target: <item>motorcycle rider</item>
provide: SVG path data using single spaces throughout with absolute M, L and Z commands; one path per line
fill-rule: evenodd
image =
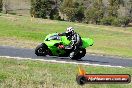
M 71 42 L 69 46 L 66 46 L 66 48 L 70 48 L 74 50 L 70 53 L 70 58 L 73 58 L 75 54 L 77 54 L 79 52 L 80 48 L 82 45 L 82 40 L 79 34 L 75 32 L 73 27 L 69 27 L 65 30 L 67 31 L 65 32 L 57 35 L 62 36 L 66 36 L 68 40 L 69 39 Z

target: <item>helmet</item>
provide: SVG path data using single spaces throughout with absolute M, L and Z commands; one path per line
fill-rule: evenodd
M 66 29 L 66 33 L 72 33 L 70 34 L 74 33 L 74 31 L 73 27 L 69 27 Z

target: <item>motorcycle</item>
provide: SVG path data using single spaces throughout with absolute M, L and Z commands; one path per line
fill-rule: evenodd
M 69 55 L 73 50 L 74 49 L 68 48 L 67 47 L 70 43 L 71 41 L 66 38 L 68 37 L 64 36 L 59 36 L 58 33 L 53 33 L 48 35 L 47 35 L 42 44 L 38 45 L 35 50 L 35 54 L 38 56 L 48 56 L 46 55 L 50 56 L 65 57 L 69 57 Z M 74 60 L 78 60 L 85 56 L 86 52 L 86 48 L 93 45 L 94 41 L 90 38 L 81 38 L 82 40 L 82 45 L 80 49 L 79 48 L 79 52 L 74 55 L 71 59 Z

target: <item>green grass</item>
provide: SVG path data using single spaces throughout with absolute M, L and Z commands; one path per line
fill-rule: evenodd
M 102 84 L 104 85 L 98 84 L 87 84 L 83 86 L 78 85 L 76 82 L 76 76 L 78 73 L 78 65 L 66 64 L 49 63 L 38 61 L 22 60 L 8 59 L 4 58 L 0 58 L 0 88 L 63 88 L 102 88 L 132 88 L 132 83 L 128 84 Z M 128 74 L 132 75 L 132 68 L 115 68 L 105 67 L 87 66 L 83 66 L 85 70 L 86 70 L 88 74 Z
M 16 38 L 23 41 L 30 40 L 36 42 L 42 42 L 45 36 L 50 33 L 57 32 L 64 32 L 67 27 L 69 26 L 73 26 L 79 34 L 83 37 L 88 37 L 93 38 L 95 42 L 94 46 L 88 48 L 87 51 L 90 53 L 96 53 L 110 55 L 114 55 L 124 57 L 132 57 L 132 27 L 125 28 L 108 26 L 96 25 L 89 24 L 75 23 L 71 22 L 55 21 L 43 19 L 32 19 L 32 22 L 30 17 L 26 17 L 11 15 L 5 15 L 3 13 L 1 17 L 0 15 L 0 38 Z

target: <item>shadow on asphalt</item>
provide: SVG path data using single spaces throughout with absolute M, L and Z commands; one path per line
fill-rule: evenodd
M 88 61 L 86 62 L 98 63 L 110 63 L 108 62 L 99 61 L 91 60 L 84 60 L 80 59 L 82 60 L 76 60 L 78 61 L 85 62 Z

